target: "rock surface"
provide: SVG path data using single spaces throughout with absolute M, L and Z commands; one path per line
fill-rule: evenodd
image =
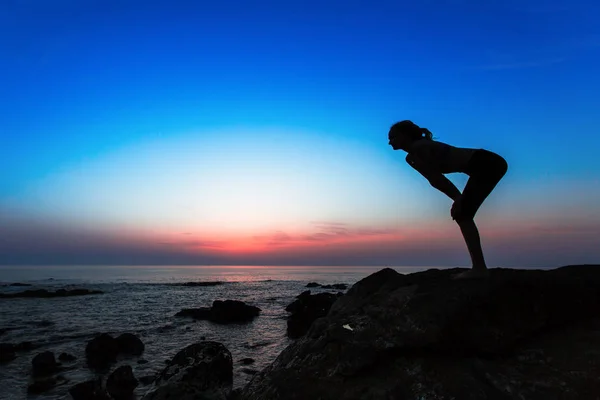
M 287 326 L 287 333 L 290 338 L 298 338 L 302 336 L 307 332 L 311 325 L 317 318 L 324 317 L 328 312 L 332 305 L 342 294 L 320 293 L 312 295 L 310 291 L 305 291 L 299 295 L 295 301 L 286 306 L 286 311 L 293 313 L 288 317 Z
M 111 400 L 109 395 L 106 391 L 102 384 L 101 378 L 96 378 L 98 379 L 82 382 L 75 385 L 69 389 L 69 393 L 74 400 Z
M 233 378 L 233 366 L 231 352 L 221 343 L 210 341 L 203 341 L 188 346 L 175 355 L 166 368 L 160 373 L 155 382 L 155 387 L 143 397 L 143 400 L 162 400 L 167 399 L 190 400 L 200 399 L 207 400 L 226 400 L 230 392 Z
M 175 315 L 178 316 L 186 316 L 201 320 L 209 320 L 209 321 L 221 324 L 240 323 L 246 323 L 251 322 L 254 318 L 258 316 L 261 310 L 257 307 L 245 304 L 244 302 L 235 300 L 227 300 L 223 301 L 219 300 L 215 300 L 210 308 L 205 307 L 188 309 L 183 309 Z
M 566 266 L 551 271 L 494 269 L 487 280 L 453 280 L 451 276 L 460 270 L 431 270 L 404 276 L 386 268 L 360 281 L 334 303 L 326 317 L 317 319 L 305 336 L 288 346 L 272 364 L 255 376 L 238 397 L 245 400 L 272 399 L 389 399 L 406 400 L 433 399 L 437 400 L 538 399 L 597 399 L 600 385 L 600 266 Z
M 45 351 L 36 355 L 32 360 L 32 374 L 35 376 L 45 376 L 50 375 L 58 371 L 60 364 L 56 362 L 55 356 L 53 352 L 49 351 Z
M 106 382 L 106 391 L 116 400 L 123 400 L 131 398 L 133 392 L 138 385 L 138 381 L 134 376 L 131 366 L 127 365 L 123 365 L 113 371 L 108 378 Z

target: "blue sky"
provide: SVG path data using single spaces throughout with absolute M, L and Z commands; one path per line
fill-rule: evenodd
M 320 264 L 465 265 L 469 261 L 459 230 L 449 218 L 449 200 L 422 181 L 386 143 L 389 125 L 406 118 L 430 129 L 438 139 L 458 146 L 486 148 L 502 155 L 509 161 L 509 172 L 477 216 L 490 265 L 545 265 L 550 262 L 596 262 L 599 255 L 600 211 L 598 94 L 600 90 L 600 33 L 595 16 L 600 15 L 600 5 L 590 1 L 424 1 L 420 2 L 312 1 L 223 1 L 219 2 L 137 1 L 11 1 L 0 4 L 1 91 L 0 146 L 0 253 L 5 263 L 153 263 Z M 450 176 L 462 188 L 465 176 Z M 86 243 L 73 244 L 73 238 L 84 238 Z

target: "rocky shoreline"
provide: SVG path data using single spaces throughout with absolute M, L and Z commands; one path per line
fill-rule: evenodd
M 85 352 L 88 366 L 103 373 L 100 378 L 75 384 L 64 379 L 61 374 L 73 359 L 69 354 L 60 354 L 57 361 L 51 352 L 38 353 L 32 360 L 32 380 L 28 393 L 42 393 L 50 388 L 63 385 L 73 399 L 129 399 L 141 383 L 147 391 L 141 398 L 146 400 L 177 399 L 257 400 L 262 399 L 504 399 L 597 399 L 600 387 L 600 265 L 577 265 L 548 270 L 493 269 L 488 279 L 460 281 L 451 278 L 460 270 L 431 270 L 405 275 L 386 268 L 368 276 L 351 286 L 347 292 L 320 293 L 302 292 L 288 307 L 287 336 L 295 340 L 263 371 L 248 370 L 255 376 L 245 387 L 232 390 L 232 372 L 234 361 L 228 349 L 217 341 L 203 340 L 185 347 L 167 362 L 163 370 L 155 376 L 135 377 L 129 364 L 110 371 L 117 358 L 143 363 L 144 343 L 133 334 L 123 333 L 116 337 L 103 333 L 88 341 Z M 220 324 L 245 324 L 260 318 L 260 308 L 238 301 L 214 301 L 212 308 L 184 309 L 177 315 L 210 320 Z M 29 352 L 34 348 L 25 344 L 2 343 L 2 355 L 11 354 L 2 362 L 9 362 L 21 352 Z M 254 360 L 247 358 L 236 362 L 249 366 Z M 344 290 L 343 283 L 328 288 Z M 323 288 L 318 283 L 310 283 L 310 288 Z

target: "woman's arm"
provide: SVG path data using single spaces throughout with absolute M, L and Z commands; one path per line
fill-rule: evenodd
M 428 180 L 432 187 L 433 187 L 445 194 L 454 201 L 458 199 L 461 195 L 461 193 L 452 182 L 445 177 L 442 173 L 434 169 L 417 157 L 409 153 L 406 157 L 406 162 Z

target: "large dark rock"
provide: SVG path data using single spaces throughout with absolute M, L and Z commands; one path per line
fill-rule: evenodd
M 0 343 L 0 363 L 6 363 L 15 359 L 16 357 L 16 350 L 15 346 L 11 343 Z
M 360 281 L 334 303 L 326 317 L 316 320 L 306 335 L 286 348 L 272 364 L 260 373 L 244 388 L 240 398 L 246 400 L 269 399 L 395 399 L 399 400 L 436 399 L 443 400 L 532 399 L 597 399 L 600 387 L 600 266 L 569 266 L 550 271 L 495 269 L 488 280 L 454 280 L 450 277 L 458 270 L 432 270 L 403 276 L 391 269 L 384 269 Z
M 43 376 L 50 375 L 58 371 L 60 364 L 56 362 L 55 356 L 53 352 L 49 351 L 45 351 L 36 355 L 32 360 L 32 372 L 33 376 Z
M 226 400 L 231 390 L 233 374 L 232 356 L 228 349 L 219 342 L 204 341 L 188 346 L 175 355 L 167 367 L 160 373 L 155 382 L 155 388 L 144 396 L 142 400 L 160 400 L 167 399 L 190 400 L 200 399 L 207 400 Z
M 102 294 L 103 292 L 98 290 L 78 289 L 68 290 L 64 289 L 60 289 L 54 292 L 50 292 L 45 289 L 38 289 L 36 290 L 27 290 L 22 292 L 12 293 L 0 293 L 0 298 L 16 298 L 20 297 L 31 298 L 46 298 L 61 297 L 78 296 L 85 295 Z
M 85 352 L 88 365 L 92 368 L 100 370 L 107 369 L 110 365 L 116 361 L 119 350 L 118 342 L 110 335 L 105 332 L 89 341 L 86 346 Z
M 143 342 L 136 335 L 129 333 L 124 333 L 119 336 L 116 339 L 119 354 L 126 354 L 138 356 L 144 352 L 145 346 Z
M 260 308 L 254 306 L 248 305 L 241 301 L 233 300 L 215 300 L 210 308 L 205 307 L 189 309 L 183 309 L 175 315 L 178 316 L 186 316 L 201 320 L 209 320 L 213 322 L 221 324 L 240 323 L 245 323 L 250 322 L 261 312 Z
M 79 383 L 72 387 L 69 392 L 73 400 L 111 400 L 109 395 L 103 387 L 101 378 L 97 378 L 96 380 L 91 380 Z
M 296 338 L 300 337 L 306 333 L 311 325 L 317 318 L 324 317 L 328 312 L 334 302 L 339 298 L 341 294 L 323 293 L 312 295 L 310 291 L 305 291 L 299 295 L 295 301 L 291 303 L 286 307 L 286 311 L 291 312 L 287 322 L 287 333 L 290 338 Z
M 134 376 L 131 366 L 127 365 L 123 365 L 112 372 L 108 378 L 106 384 L 106 391 L 116 400 L 123 400 L 131 398 L 133 392 L 138 385 L 138 381 Z

